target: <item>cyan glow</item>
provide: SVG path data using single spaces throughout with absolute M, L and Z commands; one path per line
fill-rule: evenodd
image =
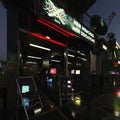
M 22 93 L 26 93 L 29 92 L 30 87 L 29 89 L 30 86 L 26 85 L 23 85 L 22 88 Z

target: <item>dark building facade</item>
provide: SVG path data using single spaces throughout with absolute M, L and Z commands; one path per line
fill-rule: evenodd
M 18 108 L 18 97 L 16 79 L 21 76 L 30 76 L 34 77 L 38 90 L 42 89 L 43 93 L 51 99 L 57 105 L 62 105 L 63 103 L 61 95 L 65 94 L 65 90 L 59 93 L 58 86 L 59 81 L 66 81 L 66 78 L 71 80 L 73 87 L 75 93 L 82 93 L 87 101 L 92 97 L 91 94 L 101 94 L 101 92 L 104 92 L 104 85 L 105 85 L 104 81 L 105 77 L 111 69 L 107 66 L 108 60 L 108 54 L 111 52 L 105 48 L 110 46 L 106 41 L 96 38 L 95 34 L 85 26 L 77 21 L 79 17 L 75 13 L 76 11 L 71 10 L 66 7 L 69 4 L 72 9 L 72 3 L 75 3 L 76 6 L 78 1 L 65 2 L 61 6 L 59 1 L 43 0 L 39 0 L 41 1 L 23 2 L 19 1 L 15 2 L 7 2 L 3 9 L 7 9 L 7 56 L 7 60 L 3 61 L 1 59 L 2 66 L 6 66 L 4 68 L 2 67 L 2 74 L 0 78 L 1 80 L 1 87 L 2 95 L 1 103 L 3 103 L 5 107 L 1 106 L 2 110 L 6 115 L 8 119 L 14 117 L 16 113 L 16 109 Z M 85 10 L 80 9 L 82 14 L 96 1 L 91 1 L 90 6 L 86 6 Z M 53 85 L 49 84 L 49 88 L 47 81 L 51 81 L 55 81 Z M 81 5 L 86 5 L 83 1 Z M 58 92 L 61 96 L 57 96 Z M 65 83 L 59 82 L 64 85 Z M 52 92 L 52 95 L 49 94 Z

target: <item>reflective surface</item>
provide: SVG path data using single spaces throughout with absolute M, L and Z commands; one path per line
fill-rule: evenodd
M 117 96 L 116 98 L 116 95 L 110 94 L 104 94 L 106 95 L 102 95 L 93 100 L 91 106 L 90 116 L 91 120 L 116 120 L 120 119 L 120 100 Z
M 73 103 L 65 104 L 64 106 L 60 107 L 56 107 L 50 111 L 43 113 L 36 119 L 41 120 L 120 120 L 120 100 L 116 95 L 110 94 L 106 94 L 96 97 L 87 103 L 83 101 L 82 100 L 80 106 Z

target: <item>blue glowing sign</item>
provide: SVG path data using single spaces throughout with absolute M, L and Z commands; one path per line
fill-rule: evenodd
M 28 107 L 30 106 L 30 102 L 29 98 L 23 98 L 22 103 L 23 106 Z

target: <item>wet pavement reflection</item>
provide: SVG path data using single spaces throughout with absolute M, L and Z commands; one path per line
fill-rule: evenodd
M 30 120 L 120 120 L 120 97 L 115 94 L 105 94 L 92 98 L 91 96 L 91 99 L 87 100 L 81 98 L 83 97 L 79 96 L 74 97 L 73 102 L 66 102 L 68 103 L 61 105 L 63 106 L 57 106 L 46 98 L 44 96 L 44 104 L 46 105 L 45 107 L 40 114 L 33 119 Z M 17 119 L 20 120 L 22 119 Z
M 120 120 L 120 98 L 113 94 L 106 94 L 96 97 L 90 101 L 89 102 L 89 103 L 83 101 L 78 105 L 74 103 L 70 103 L 63 105 L 63 106 L 53 110 L 53 111 L 47 113 L 42 115 L 37 119 L 40 120 Z
M 112 94 L 106 94 L 102 95 L 96 98 L 92 101 L 90 114 L 90 120 L 119 120 L 120 118 L 120 97 L 119 99 L 116 95 Z

